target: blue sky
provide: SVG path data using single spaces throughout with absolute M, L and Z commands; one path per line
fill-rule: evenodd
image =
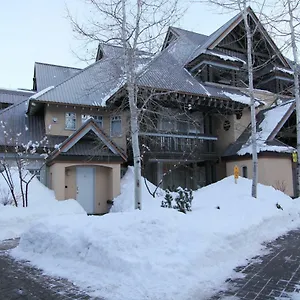
M 66 17 L 66 1 L 69 8 L 75 13 L 81 13 L 86 9 L 78 0 L 12 0 L 1 3 L 0 16 L 0 34 L 1 38 L 0 57 L 0 87 L 11 88 L 32 88 L 32 81 L 34 65 L 34 61 L 78 67 L 84 67 L 86 64 L 79 60 L 74 53 L 78 53 L 82 47 L 82 43 L 75 38 L 71 28 L 69 20 Z M 200 33 L 209 34 L 215 30 L 232 17 L 232 14 L 224 13 L 216 13 L 215 7 L 210 8 L 199 3 L 192 3 L 186 13 L 177 26 Z

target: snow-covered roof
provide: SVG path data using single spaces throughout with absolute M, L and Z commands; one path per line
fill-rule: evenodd
M 257 134 L 256 138 L 257 146 L 257 152 L 273 152 L 290 153 L 296 150 L 294 148 L 289 146 L 275 139 L 275 137 L 278 132 L 283 125 L 287 117 L 289 117 L 292 112 L 294 108 L 295 104 L 294 100 L 290 100 L 280 105 L 272 107 L 268 109 L 260 111 L 257 117 Z M 249 126 L 235 143 L 229 146 L 225 152 L 224 156 L 241 155 L 252 154 L 251 129 L 250 124 Z

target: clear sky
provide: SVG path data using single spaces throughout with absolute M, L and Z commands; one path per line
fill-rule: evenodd
M 32 88 L 32 82 L 34 66 L 34 62 L 41 62 L 78 67 L 82 67 L 87 66 L 74 55 L 82 48 L 82 43 L 75 38 L 71 28 L 69 20 L 66 17 L 66 1 L 68 6 L 72 11 L 81 13 L 85 8 L 78 0 L 10 0 L 8 1 L 1 1 L 0 10 L 0 87 L 11 88 Z M 183 28 L 205 34 L 210 34 L 233 16 L 232 14 L 224 13 L 216 13 L 215 7 L 210 8 L 198 3 L 193 3 L 189 7 L 185 15 L 176 26 Z

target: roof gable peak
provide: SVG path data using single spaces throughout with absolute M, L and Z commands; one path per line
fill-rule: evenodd
M 123 152 L 104 132 L 96 123 L 92 117 L 82 124 L 82 126 L 71 135 L 58 147 L 54 150 L 50 156 L 50 160 L 54 159 L 61 153 L 66 153 L 81 140 L 88 134 L 91 132 L 108 148 L 113 155 L 119 156 L 125 161 L 127 160 L 127 156 Z

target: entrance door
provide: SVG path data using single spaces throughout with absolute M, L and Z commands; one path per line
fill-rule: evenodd
M 79 203 L 85 210 L 88 214 L 93 214 L 95 211 L 94 205 L 95 199 L 95 168 L 91 167 L 76 167 L 76 178 L 77 192 L 76 199 Z

